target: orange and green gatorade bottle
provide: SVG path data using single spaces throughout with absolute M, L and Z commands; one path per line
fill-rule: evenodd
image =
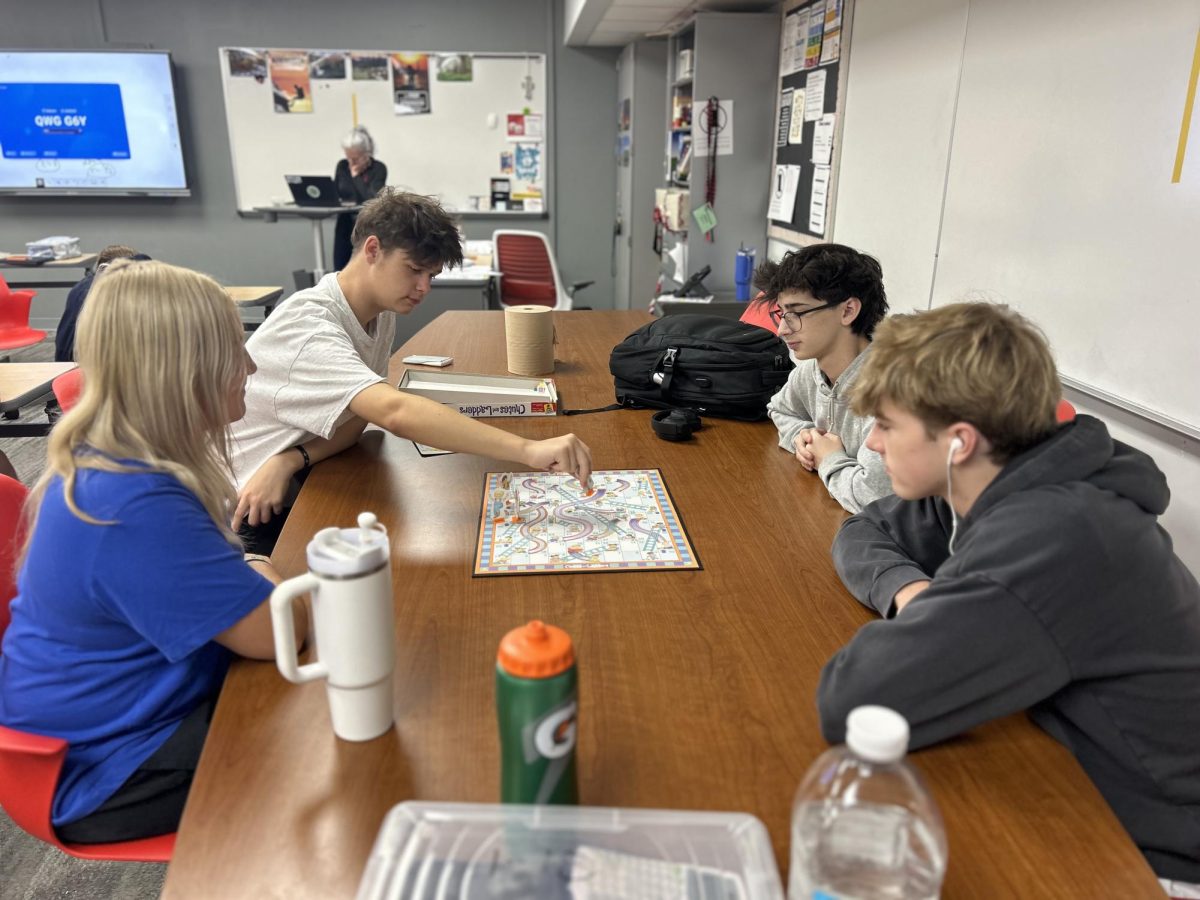
M 549 804 L 577 804 L 578 792 L 575 755 L 578 700 L 574 649 L 570 637 L 561 629 L 536 620 L 505 634 L 497 654 L 496 695 L 501 751 L 501 801 L 508 803 Z

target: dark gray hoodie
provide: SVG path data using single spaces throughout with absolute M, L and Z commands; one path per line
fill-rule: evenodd
M 845 584 L 860 601 L 891 617 L 894 593 L 905 584 L 928 578 L 932 583 L 896 617 L 869 623 L 825 666 L 817 694 L 823 733 L 830 742 L 843 741 L 845 714 L 862 703 L 878 703 L 897 709 L 911 724 L 913 749 L 962 734 L 980 723 L 1022 710 L 1073 753 L 1160 877 L 1200 883 L 1200 585 L 1173 552 L 1171 538 L 1156 522 L 1170 500 L 1165 479 L 1148 455 L 1112 439 L 1101 421 L 1083 415 L 1005 466 L 960 523 L 953 556 L 949 556 L 950 512 L 944 500 L 884 498 L 845 522 L 833 544 L 834 562 Z

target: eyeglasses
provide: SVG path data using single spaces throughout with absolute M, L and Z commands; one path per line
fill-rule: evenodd
M 786 321 L 790 330 L 800 330 L 803 326 L 803 317 L 816 312 L 838 306 L 844 301 L 828 303 L 800 311 L 784 311 L 777 307 L 770 310 L 768 314 L 777 327 Z

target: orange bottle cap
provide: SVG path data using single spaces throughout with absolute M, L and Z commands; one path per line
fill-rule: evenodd
M 551 678 L 571 668 L 575 661 L 573 645 L 570 636 L 560 628 L 536 620 L 508 632 L 501 641 L 496 660 L 504 671 L 513 676 L 528 678 Z

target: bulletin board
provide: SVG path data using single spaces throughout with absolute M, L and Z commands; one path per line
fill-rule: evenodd
M 547 208 L 547 68 L 544 54 L 491 54 L 221 47 L 220 62 L 238 211 L 292 201 L 285 175 L 332 175 L 342 155 L 341 140 L 356 123 L 366 126 L 376 143 L 376 157 L 387 166 L 389 185 L 439 197 L 447 208 L 462 211 L 490 209 L 492 178 L 507 178 L 514 203 L 525 213 L 544 213 Z
M 777 97 L 774 164 L 771 168 L 771 205 L 768 216 L 770 237 L 795 243 L 800 235 L 821 240 L 831 233 L 836 182 L 837 152 L 841 134 L 841 115 L 852 0 L 806 0 L 784 4 L 780 56 L 780 74 Z

